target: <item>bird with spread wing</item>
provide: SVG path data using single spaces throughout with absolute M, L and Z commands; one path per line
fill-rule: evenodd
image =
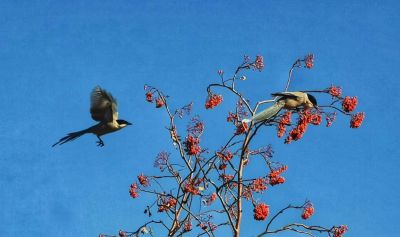
M 92 119 L 99 122 L 99 123 L 93 126 L 83 130 L 75 132 L 70 133 L 66 136 L 62 138 L 56 143 L 52 145 L 53 147 L 57 145 L 61 145 L 74 140 L 87 133 L 91 133 L 97 136 L 98 140 L 97 142 L 98 146 L 104 146 L 104 142 L 100 137 L 103 135 L 117 131 L 132 124 L 124 120 L 118 118 L 117 103 L 114 97 L 109 93 L 103 89 L 98 86 L 93 89 L 91 96 L 91 104 L 90 111 Z
M 242 122 L 248 123 L 252 121 L 256 123 L 262 121 L 266 121 L 272 118 L 279 113 L 282 108 L 290 110 L 301 108 L 312 108 L 317 106 L 317 101 L 315 97 L 310 94 L 302 92 L 280 92 L 278 93 L 274 93 L 271 95 L 277 97 L 276 102 L 271 106 L 250 118 L 251 119 L 243 119 Z

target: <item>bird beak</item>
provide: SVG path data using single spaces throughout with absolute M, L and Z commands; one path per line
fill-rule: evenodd
M 132 125 L 132 123 L 128 122 L 127 121 L 127 125 Z

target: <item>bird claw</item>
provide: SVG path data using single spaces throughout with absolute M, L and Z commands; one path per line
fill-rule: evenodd
M 102 147 L 104 146 L 104 142 L 102 141 L 97 141 L 97 146 Z

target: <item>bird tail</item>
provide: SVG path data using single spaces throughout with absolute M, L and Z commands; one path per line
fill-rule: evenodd
M 284 104 L 285 103 L 276 103 L 263 111 L 253 116 L 250 120 L 251 121 L 258 122 L 267 120 L 273 117 L 274 116 L 279 113 L 279 111 L 283 108 Z
M 51 146 L 53 147 L 57 145 L 61 145 L 67 142 L 72 141 L 78 138 L 86 133 L 88 133 L 88 129 L 84 129 L 86 130 L 82 130 L 80 131 L 74 132 L 67 134 L 68 135 L 62 138 L 56 143 Z

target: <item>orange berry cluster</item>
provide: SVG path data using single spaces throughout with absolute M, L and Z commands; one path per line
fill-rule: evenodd
M 223 99 L 221 95 L 213 94 L 214 95 L 209 95 L 209 96 L 205 104 L 205 108 L 208 109 L 212 109 L 220 104 L 223 100 Z
M 264 203 L 261 203 L 255 206 L 253 211 L 254 213 L 254 219 L 257 220 L 261 221 L 266 219 L 268 217 L 269 213 L 269 206 Z
M 285 182 L 285 178 L 280 176 L 281 174 L 287 170 L 287 166 L 286 165 L 271 171 L 269 175 L 268 176 L 269 180 L 269 184 L 273 186 L 279 184 L 281 184 Z

